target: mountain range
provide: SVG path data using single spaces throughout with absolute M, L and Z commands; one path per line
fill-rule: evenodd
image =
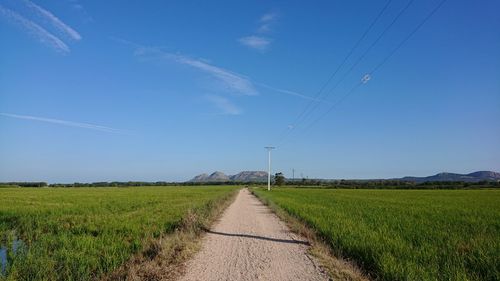
M 205 173 L 196 176 L 188 182 L 227 182 L 231 181 L 236 182 L 263 182 L 267 181 L 268 173 L 263 171 L 243 171 L 237 174 L 228 176 L 222 172 L 216 171 L 209 175 Z
M 467 182 L 490 181 L 500 181 L 500 173 L 496 172 L 488 171 L 479 171 L 467 174 L 449 173 L 445 172 L 436 174 L 436 175 L 424 177 L 403 177 L 396 180 L 409 181 L 415 182 L 417 183 L 433 181 L 458 181 Z
M 500 181 L 500 173 L 489 171 L 479 171 L 467 174 L 449 173 L 445 172 L 430 176 L 424 177 L 417 177 L 409 176 L 401 178 L 391 179 L 394 180 L 399 180 L 419 183 L 433 181 L 457 181 L 468 182 L 491 181 Z M 195 183 L 211 182 L 267 182 L 267 172 L 263 171 L 243 171 L 234 175 L 227 175 L 220 171 L 216 171 L 209 175 L 205 173 L 196 176 L 187 182 L 197 182 Z M 320 178 L 315 180 L 321 180 Z

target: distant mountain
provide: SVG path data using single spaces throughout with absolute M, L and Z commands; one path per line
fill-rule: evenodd
M 259 171 L 244 171 L 232 176 L 228 176 L 221 172 L 216 171 L 210 175 L 206 174 L 206 173 L 195 176 L 193 179 L 189 180 L 189 182 L 196 182 L 200 183 L 205 182 L 227 182 L 231 181 L 238 182 L 262 182 L 267 181 L 267 172 Z
M 190 182 L 225 182 L 230 181 L 230 179 L 227 175 L 222 172 L 218 171 L 216 171 L 209 175 L 205 173 L 195 176 L 194 178 L 189 181 Z
M 263 171 L 243 171 L 235 175 L 231 176 L 230 177 L 231 181 L 240 182 L 263 182 L 267 181 L 268 173 Z
M 399 180 L 416 182 L 417 183 L 432 181 L 454 181 L 473 182 L 477 182 L 485 180 L 490 181 L 500 181 L 500 173 L 489 171 L 477 171 L 479 172 L 468 173 L 470 174 L 444 173 L 440 173 L 432 176 L 424 177 L 404 177 L 397 180 Z
M 225 182 L 230 181 L 229 177 L 222 172 L 218 171 L 216 171 L 209 175 L 205 173 L 196 176 L 192 179 L 188 181 L 190 182 Z
M 211 181 L 221 182 L 228 181 L 230 180 L 228 176 L 222 172 L 218 171 L 217 171 L 213 173 L 207 178 Z
M 209 177 L 209 175 L 205 173 L 198 175 L 193 178 L 194 179 L 189 180 L 189 182 L 207 182 Z

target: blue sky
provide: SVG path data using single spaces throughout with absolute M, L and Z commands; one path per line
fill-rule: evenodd
M 370 31 L 348 58 L 349 51 L 388 1 L 180 1 L 0 0 L 0 181 L 23 180 L 42 180 L 52 182 L 131 180 L 187 180 L 196 174 L 218 170 L 231 174 L 244 170 L 266 170 L 267 164 L 266 144 L 279 146 L 273 153 L 273 172 L 280 171 L 290 177 L 293 168 L 296 176 L 331 178 L 371 178 L 427 175 L 443 171 L 466 173 L 478 170 L 500 170 L 500 22 L 498 1 L 448 1 L 385 63 L 363 84 L 360 79 L 382 61 L 442 0 L 413 1 L 376 44 L 369 48 L 409 1 L 392 0 Z M 321 87 L 347 56 L 346 62 L 318 99 L 314 99 Z M 310 102 L 318 104 L 305 121 L 293 122 Z M 369 47 L 368 51 L 351 72 L 347 71 Z M 343 99 L 353 86 L 359 84 L 356 90 Z

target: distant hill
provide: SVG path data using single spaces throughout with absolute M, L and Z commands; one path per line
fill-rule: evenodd
M 404 177 L 397 180 L 410 181 L 418 183 L 433 181 L 454 181 L 473 182 L 477 182 L 486 180 L 487 181 L 500 181 L 500 173 L 489 171 L 479 171 L 467 174 L 447 173 L 446 172 L 437 174 L 432 176 L 424 177 Z
M 194 178 L 189 181 L 190 182 L 225 182 L 230 181 L 229 177 L 222 172 L 218 171 L 216 171 L 209 175 L 205 173 L 195 176 Z
M 205 173 L 196 176 L 192 179 L 187 182 L 195 182 L 199 183 L 210 182 L 227 182 L 231 181 L 238 182 L 262 182 L 267 181 L 267 172 L 259 171 L 243 171 L 235 175 L 228 176 L 222 172 L 217 171 L 209 175 Z
M 268 173 L 263 171 L 243 171 L 235 175 L 231 176 L 230 177 L 231 181 L 240 182 L 262 182 L 267 181 Z

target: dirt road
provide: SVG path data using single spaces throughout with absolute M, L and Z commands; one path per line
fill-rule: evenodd
M 233 204 L 229 206 L 221 218 L 208 233 L 204 238 L 201 251 L 196 254 L 194 258 L 187 263 L 186 274 L 180 280 L 325 280 L 329 279 L 321 271 L 314 259 L 307 254 L 308 243 L 290 232 L 286 225 L 281 221 L 265 206 L 246 189 L 242 189 L 239 193 Z

